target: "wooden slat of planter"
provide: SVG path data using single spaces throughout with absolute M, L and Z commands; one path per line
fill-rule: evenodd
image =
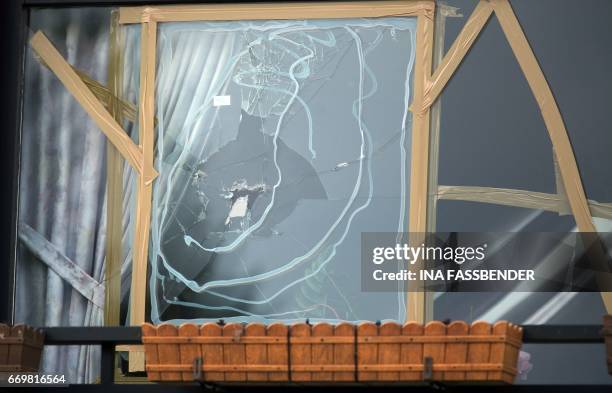
M 0 324 L 0 371 L 13 372 L 34 372 L 38 371 L 44 339 L 44 332 L 26 325 L 21 324 L 13 326 Z
M 425 343 L 423 346 L 423 359 L 430 356 L 433 360 L 433 365 L 444 363 L 445 351 L 445 343 Z M 446 327 L 441 321 L 433 321 L 426 324 L 424 330 L 424 336 L 446 336 Z M 443 377 L 443 372 L 437 371 L 433 371 L 433 380 L 440 381 Z
M 312 372 L 313 375 L 316 372 L 349 372 L 354 373 L 354 365 L 340 365 L 332 364 L 323 366 L 318 364 L 313 364 L 309 365 L 296 365 L 291 367 L 294 372 L 302 372 L 307 371 Z M 312 381 L 319 382 L 316 380 L 311 376 Z
M 195 359 L 201 357 L 200 345 L 196 344 L 182 343 L 179 344 L 180 352 L 180 360 L 181 364 L 190 366 L 190 371 L 186 371 L 182 373 L 182 381 L 193 381 L 193 364 Z M 180 326 L 178 330 L 178 335 L 182 337 L 193 337 L 199 335 L 199 327 L 192 323 L 185 323 Z
M 44 345 L 44 334 L 41 329 L 37 329 L 31 328 L 30 332 L 31 336 L 31 341 L 32 345 L 28 346 L 28 358 L 32 367 L 33 371 L 38 371 L 39 369 L 42 352 Z
M 490 343 L 468 343 L 468 357 L 467 359 L 468 363 L 488 363 L 490 352 Z M 477 335 L 487 335 L 491 334 L 491 327 L 489 323 L 482 321 L 475 321 L 470 328 L 470 334 Z M 481 381 L 487 379 L 487 372 L 466 372 L 466 379 L 472 381 Z
M 10 337 L 17 339 L 22 343 L 10 344 L 9 349 L 8 362 L 9 366 L 17 366 L 23 363 L 23 342 L 25 326 L 20 324 L 12 327 L 10 333 Z
M 403 343 L 400 345 L 401 351 L 400 359 L 402 364 L 417 365 L 422 365 L 423 361 L 423 344 L 418 342 L 414 343 L 406 344 Z M 422 336 L 424 332 L 424 329 L 422 324 L 415 322 L 408 322 L 402 327 L 402 336 Z M 402 381 L 418 381 L 422 379 L 422 372 L 416 371 L 418 372 L 399 372 L 399 379 Z
M 34 340 L 32 332 L 33 332 L 33 328 L 23 325 L 21 335 L 23 342 L 23 344 L 20 349 L 21 355 L 21 369 L 25 371 L 32 372 L 37 371 L 34 367 L 32 358 L 33 340 Z
M 205 372 L 267 372 L 284 370 L 288 369 L 286 365 L 251 365 L 247 364 L 237 365 L 217 364 L 219 365 L 203 365 L 201 369 Z M 176 371 L 183 372 L 192 371 L 192 365 L 182 364 L 176 364 L 172 365 L 155 365 L 149 366 L 149 370 L 160 371 Z M 311 367 L 309 366 L 301 366 L 304 367 Z
M 451 364 L 466 363 L 467 357 L 468 344 L 466 342 L 460 343 L 450 343 L 446 343 L 445 363 Z M 454 321 L 447 326 L 447 336 L 454 336 L 458 335 L 463 336 L 467 335 L 469 331 L 469 326 L 463 321 Z M 446 381 L 461 381 L 465 380 L 465 372 L 453 372 L 449 371 L 444 373 L 443 379 Z M 497 344 L 502 346 L 505 344 Z
M 325 343 L 317 344 L 316 339 L 318 337 L 326 337 L 333 336 L 334 332 L 333 326 L 328 323 L 316 323 L 312 328 L 312 337 L 315 341 L 312 345 L 311 350 L 312 357 L 311 361 L 313 365 L 320 365 L 323 367 L 328 367 L 334 363 L 334 351 L 333 344 Z M 312 372 L 312 381 L 333 381 L 333 376 L 332 372 Z
M 38 371 L 38 361 L 40 357 L 40 350 L 36 347 L 37 343 L 35 332 L 33 328 L 28 326 L 24 326 L 23 332 L 23 336 L 24 344 L 22 347 L 22 360 L 23 370 L 25 370 L 33 372 Z
M 504 364 L 505 356 L 506 352 L 511 349 L 504 343 L 492 343 L 490 346 L 489 362 L 495 364 Z M 492 334 L 497 335 L 507 335 L 509 332 L 509 323 L 505 321 L 501 321 L 494 324 L 492 328 Z M 488 372 L 487 378 L 488 380 L 501 381 L 507 379 L 504 372 L 503 371 Z
M 239 343 L 235 343 L 233 344 L 224 344 L 223 357 L 225 365 L 245 365 L 245 344 Z M 239 323 L 229 323 L 223 327 L 223 336 L 230 337 L 234 337 L 238 341 L 244 333 L 244 327 Z M 246 381 L 246 372 L 225 372 L 225 381 Z
M 267 344 L 246 344 L 245 347 L 246 364 L 256 366 L 268 364 L 267 349 Z M 245 338 L 252 337 L 262 337 L 266 336 L 266 328 L 264 324 L 260 323 L 249 323 L 245 329 Z M 265 372 L 247 372 L 247 381 L 268 381 L 268 374 Z
M 353 342 L 348 344 L 334 344 L 334 365 L 351 365 L 355 366 L 355 346 Z M 334 327 L 334 336 L 339 337 L 354 337 L 355 332 L 352 324 L 345 322 L 341 322 Z M 334 381 L 355 381 L 355 371 L 351 372 L 334 372 Z
M 392 344 L 417 343 L 466 343 L 470 342 L 507 343 L 520 348 L 521 343 L 506 336 L 502 335 L 458 335 L 456 336 L 372 336 L 358 337 L 357 340 L 359 344 Z M 160 344 L 231 344 L 236 342 L 235 338 L 230 336 L 224 337 L 166 337 L 155 336 L 151 337 L 143 337 L 143 343 Z M 355 338 L 351 336 L 341 337 L 329 336 L 331 337 L 292 337 L 292 343 L 297 344 L 312 344 L 317 343 L 340 344 L 354 344 Z M 246 344 L 280 344 L 287 345 L 287 337 L 253 336 L 242 336 L 239 343 Z
M 272 365 L 288 365 L 288 360 L 287 343 L 282 344 L 267 344 L 267 356 L 268 362 Z M 287 340 L 288 328 L 285 324 L 279 323 L 273 323 L 267 327 L 266 332 L 268 337 L 279 337 Z M 288 372 L 269 372 L 268 377 L 269 381 L 288 381 Z
M 498 371 L 502 370 L 502 365 L 500 364 L 481 363 L 467 364 L 463 363 L 457 364 L 452 364 L 441 363 L 433 365 L 433 372 L 480 371 Z M 424 364 L 386 364 L 382 365 L 363 365 L 364 370 L 384 372 L 400 371 L 404 372 L 409 371 L 418 371 L 422 373 L 424 370 Z
M 290 346 L 291 354 L 291 366 L 310 365 L 311 363 L 311 344 L 294 344 L 292 341 Z M 290 327 L 291 331 L 291 340 L 295 337 L 311 337 L 311 328 L 309 324 L 303 323 L 296 323 Z M 291 377 L 292 381 L 311 381 L 311 372 L 292 372 Z
M 378 358 L 378 345 L 365 343 L 358 345 L 358 364 L 361 368 L 366 365 L 372 365 L 377 364 Z M 357 328 L 358 339 L 366 337 L 374 337 L 378 335 L 378 329 L 377 325 L 371 322 L 362 322 Z M 377 372 L 372 372 L 358 371 L 358 381 L 373 381 L 377 380 Z
M 148 366 L 154 366 L 159 365 L 159 361 L 157 344 L 149 344 L 145 342 L 144 344 L 145 352 L 145 364 Z M 144 323 L 141 328 L 143 337 L 157 336 L 157 327 L 153 325 L 148 323 Z M 151 371 L 147 371 L 147 375 L 149 379 L 156 381 L 161 379 L 159 372 Z
M 230 371 L 235 372 L 239 371 L 250 372 L 264 372 L 287 371 L 287 365 L 254 365 L 244 364 L 242 365 L 204 365 L 202 370 L 209 371 Z M 434 370 L 443 372 L 454 371 L 499 371 L 503 369 L 501 364 L 480 363 L 468 364 L 440 364 L 432 366 Z M 362 365 L 363 370 L 374 372 L 386 372 L 417 371 L 422 372 L 425 367 L 421 364 L 387 364 L 383 365 L 373 364 L 371 365 Z M 182 364 L 173 364 L 159 365 L 148 365 L 148 369 L 154 371 L 169 371 L 184 372 L 192 370 L 192 365 Z M 323 366 L 319 365 L 312 364 L 308 365 L 296 365 L 292 366 L 292 371 L 303 372 L 322 372 Z M 325 366 L 325 372 L 354 372 L 354 365 L 338 365 L 332 364 Z
M 156 344 L 229 344 L 236 343 L 236 338 L 232 336 L 206 337 L 199 336 L 193 337 L 182 337 L 143 337 L 143 342 L 147 343 Z M 286 337 L 280 338 L 281 337 L 252 336 L 248 337 L 242 336 L 239 341 L 243 344 L 274 344 L 281 343 L 286 345 L 287 341 Z M 310 338 L 302 338 L 302 340 L 307 339 L 303 343 L 310 343 Z
M 508 383 L 513 383 L 518 371 L 517 370 L 517 366 L 520 350 L 520 346 L 508 345 L 505 352 L 504 361 L 504 368 L 507 369 L 511 368 L 513 372 L 506 372 L 504 375 L 504 381 Z M 517 342 L 522 342 L 522 327 L 509 323 L 508 330 L 508 335 L 510 340 Z
M 204 366 L 211 365 L 221 365 L 224 363 L 223 346 L 222 344 L 202 344 L 200 347 Z M 200 326 L 200 337 L 219 337 L 223 335 L 222 327 L 215 323 L 206 323 Z M 205 371 L 202 378 L 207 381 L 224 381 L 224 372 L 209 372 Z
M 4 343 L 0 343 L 0 370 L 2 369 L 2 365 L 8 365 L 9 344 Z M 10 326 L 4 324 L 0 324 L 0 342 L 5 338 L 10 336 Z
M 180 364 L 179 344 L 159 344 L 157 349 L 159 362 L 161 365 L 167 364 L 171 365 Z M 162 336 L 171 337 L 178 336 L 178 331 L 177 327 L 171 324 L 162 324 L 157 327 L 157 335 Z M 160 376 L 162 381 L 182 381 L 182 374 L 179 372 L 161 372 Z
M 401 349 L 400 344 L 396 342 L 394 343 L 378 344 L 378 362 L 380 365 L 391 364 L 399 364 L 400 362 Z M 379 336 L 389 336 L 395 338 L 401 335 L 401 331 L 402 327 L 396 322 L 384 322 L 379 329 Z M 397 381 L 399 377 L 399 372 L 378 372 L 378 381 Z
M 386 343 L 390 344 L 405 343 L 450 343 L 473 342 L 483 342 L 494 343 L 505 342 L 507 341 L 507 337 L 500 335 L 477 335 L 473 336 L 467 335 L 463 335 L 459 336 L 388 336 L 368 337 L 358 338 L 359 343 L 373 343 L 382 344 Z M 517 340 L 513 340 L 512 344 L 518 347 L 520 346 L 520 342 L 513 342 Z M 334 340 L 340 341 L 340 338 L 334 338 Z M 342 340 L 348 342 L 349 340 Z
M 335 336 L 327 337 L 295 337 L 291 336 L 291 344 L 307 344 L 311 345 L 316 343 L 319 344 L 323 343 L 332 344 L 354 344 L 355 340 L 354 336 L 348 337 L 333 337 Z

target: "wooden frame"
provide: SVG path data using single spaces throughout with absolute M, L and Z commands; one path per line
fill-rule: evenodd
M 107 148 L 107 233 L 105 273 L 105 293 L 104 324 L 107 326 L 120 325 L 120 302 L 121 280 L 122 250 L 122 228 L 123 180 L 123 159 L 115 147 L 109 144 Z M 118 98 L 123 85 L 123 75 L 122 68 L 123 60 L 121 48 L 122 42 L 122 29 L 119 28 L 117 11 L 111 15 L 111 26 L 109 48 L 108 77 L 110 94 Z M 117 104 L 117 100 L 111 100 L 110 111 L 117 122 L 122 122 L 121 110 Z
M 440 99 L 431 104 L 430 114 L 429 141 L 428 188 L 426 225 L 428 234 L 436 231 L 437 211 L 437 199 L 439 155 L 441 119 L 441 111 L 442 103 Z M 443 58 L 445 53 L 445 34 L 447 18 L 461 17 L 462 15 L 458 13 L 458 8 L 450 6 L 444 3 L 436 4 L 436 9 L 434 15 L 434 30 L 433 53 L 432 63 L 434 69 L 437 69 Z M 423 302 L 425 303 L 424 310 L 424 314 L 420 320 L 427 321 L 433 320 L 434 312 L 434 294 L 430 292 L 425 292 Z
M 403 0 L 399 1 L 262 4 L 230 4 L 148 7 L 121 7 L 119 13 L 118 24 L 140 23 L 142 27 L 140 110 L 140 146 L 135 146 L 114 119 L 104 108 L 75 72 L 62 58 L 41 33 L 34 34 L 32 46 L 96 122 L 121 154 L 139 173 L 132 281 L 130 323 L 138 325 L 144 322 L 148 246 L 151 212 L 152 182 L 157 174 L 153 166 L 156 36 L 157 22 L 203 20 L 280 19 L 306 19 L 405 16 L 418 17 L 417 27 L 414 96 L 412 105 L 413 119 L 409 221 L 408 230 L 412 233 L 424 233 L 428 230 L 427 217 L 429 194 L 430 140 L 431 109 L 491 16 L 496 15 L 538 103 L 558 158 L 560 178 L 572 213 L 581 232 L 596 232 L 566 128 L 551 91 L 508 0 L 481 0 L 453 45 L 436 69 L 432 71 L 435 0 Z M 408 296 L 408 319 L 424 322 L 426 309 L 425 294 L 412 288 Z M 608 309 L 612 308 L 611 296 L 603 295 Z
M 429 180 L 430 113 L 430 106 L 425 105 L 425 94 L 432 68 L 433 60 L 435 3 L 431 3 L 433 7 L 418 14 L 416 41 L 416 53 L 414 73 L 414 96 L 411 109 L 413 116 L 411 151 L 411 167 L 410 175 L 408 231 L 411 235 L 409 241 L 414 247 L 424 242 L 427 229 L 427 208 Z M 420 281 L 408 283 L 408 293 L 406 305 L 407 321 L 417 321 L 423 324 L 426 320 L 427 297 Z M 418 261 L 411 266 L 411 270 L 418 270 L 422 265 L 422 261 Z
M 429 13 L 433 14 L 434 0 L 397 0 L 393 1 L 314 2 L 276 3 L 256 3 L 184 5 L 174 5 L 151 7 L 147 6 L 131 7 L 120 7 L 119 23 L 124 24 L 145 23 L 150 21 L 165 22 L 231 20 L 317 19 L 402 16 L 417 16 L 424 13 Z
M 130 300 L 130 325 L 141 325 L 144 321 L 148 249 L 152 196 L 152 181 L 148 181 L 147 175 L 139 177 L 137 189 L 137 198 L 135 232 L 133 248 L 134 256 L 132 268 L 132 281 Z M 143 150 L 143 159 L 147 168 L 153 171 L 154 141 L 154 93 L 157 25 L 155 20 L 142 24 L 141 39 L 140 100 L 139 116 L 140 122 L 139 132 L 140 144 Z
M 415 107 L 423 107 L 424 94 L 432 64 L 434 28 L 433 24 L 435 1 L 431 0 L 420 1 L 404 0 L 400 1 L 385 1 L 264 4 L 226 4 L 147 7 L 120 7 L 119 24 L 142 23 L 142 59 L 154 59 L 156 38 L 153 30 L 158 22 L 175 22 L 205 20 L 310 19 L 402 16 L 417 18 L 417 28 L 415 70 L 415 103 L 420 103 Z M 429 107 L 415 116 L 413 130 L 411 173 L 409 227 L 409 232 L 426 232 L 426 214 L 428 178 L 427 172 L 428 162 L 428 153 L 419 147 L 428 145 L 430 113 Z M 137 277 L 146 277 L 148 236 L 145 240 L 142 235 L 149 230 L 150 213 L 150 191 L 141 185 L 143 192 L 139 192 L 135 249 L 139 254 L 135 254 L 132 275 L 131 310 L 130 322 L 135 325 L 144 322 L 144 311 L 146 287 L 143 280 L 138 281 Z M 141 127 L 141 131 L 153 138 L 152 122 L 154 103 L 154 90 L 145 84 L 154 82 L 155 63 L 146 65 L 144 60 L 141 64 L 141 92 L 141 125 L 145 119 L 151 127 Z M 421 291 L 413 291 L 408 296 L 408 319 L 424 322 L 425 318 L 425 294 Z

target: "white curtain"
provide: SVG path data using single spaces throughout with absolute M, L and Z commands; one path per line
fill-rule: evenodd
M 104 136 L 52 73 L 40 64 L 28 47 L 27 51 L 19 196 L 19 221 L 30 226 L 95 280 L 103 284 L 106 224 L 105 203 L 106 168 L 105 159 L 106 140 Z M 38 326 L 89 326 L 103 324 L 103 310 L 91 303 L 58 275 L 35 257 L 24 244 L 19 244 L 18 251 L 15 316 L 16 321 Z M 103 82 L 106 78 L 110 9 L 68 9 L 64 10 L 32 10 L 30 21 L 31 30 L 42 30 L 71 64 L 84 71 L 93 78 Z M 66 380 L 72 383 L 93 382 L 99 375 L 99 349 L 95 347 L 75 346 L 66 347 L 46 346 L 42 362 L 42 372 L 66 374 Z
M 345 247 L 335 259 L 347 262 L 355 258 L 345 250 L 359 248 L 346 246 L 367 222 L 380 222 L 379 228 L 392 231 L 404 226 L 410 125 L 409 107 L 414 50 L 414 18 L 392 18 L 377 20 L 160 23 L 159 27 L 156 84 L 156 167 L 161 175 L 154 182 L 150 248 L 150 296 L 152 321 L 198 319 L 203 311 L 208 318 L 248 315 L 255 318 L 265 314 L 273 318 L 299 318 L 305 315 L 325 315 L 333 319 L 359 318 L 343 288 L 323 266 L 335 257 L 339 244 Z M 222 201 L 212 206 L 222 192 L 229 202 L 233 186 L 257 199 L 257 204 L 265 201 L 278 178 L 278 196 L 262 230 L 251 231 L 261 216 L 247 212 L 243 228 L 231 229 L 231 211 L 225 223 L 210 218 L 227 208 Z M 208 280 L 252 277 L 261 272 L 261 278 L 213 294 L 210 304 L 198 296 L 210 294 L 197 288 Z M 243 243 L 234 239 L 242 255 L 207 251 L 204 247 L 223 248 L 233 236 L 250 239 Z M 313 214 L 322 218 L 305 237 L 295 228 Z M 402 295 L 391 294 L 394 311 L 385 315 L 401 318 L 405 308 Z M 329 286 L 343 309 L 340 313 L 326 303 Z M 400 49 L 404 54 L 395 65 L 379 61 Z M 137 93 L 138 78 L 126 80 L 128 95 Z M 217 174 L 230 166 L 241 166 L 228 177 Z M 128 34 L 128 46 L 137 47 L 138 34 Z M 397 176 L 395 185 L 384 184 L 383 175 Z M 279 279 L 267 280 L 267 272 L 286 273 Z M 195 184 L 207 181 L 216 185 L 204 190 Z M 125 67 L 138 68 L 136 56 L 127 62 Z M 336 279 L 344 280 L 343 267 L 336 267 Z M 277 309 L 261 298 L 276 298 Z M 227 105 L 215 105 L 214 98 L 227 99 Z M 260 176 L 269 178 L 256 184 L 248 181 Z M 280 234 L 276 225 L 293 227 Z M 395 210 L 385 208 L 391 200 Z M 161 316 L 170 307 L 171 315 Z M 314 287 L 317 300 L 311 298 Z M 379 117 L 384 109 L 388 116 Z

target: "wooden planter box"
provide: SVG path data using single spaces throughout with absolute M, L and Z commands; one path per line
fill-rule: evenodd
M 38 372 L 42 350 L 44 343 L 44 334 L 42 330 L 23 325 L 10 326 L 5 324 L 0 324 L 0 372 Z
M 604 326 L 603 333 L 605 340 L 607 359 L 608 371 L 611 376 L 612 374 L 612 315 L 604 316 Z
M 517 373 L 516 367 L 522 338 L 522 328 L 504 321 L 492 325 L 485 322 L 476 322 L 470 326 L 460 320 L 448 325 L 435 321 L 424 326 L 416 323 L 399 324 L 388 321 L 380 325 L 368 322 L 355 325 L 346 322 L 333 325 L 326 323 L 309 324 L 299 323 L 290 326 L 280 323 L 266 325 L 259 323 L 242 324 L 234 323 L 223 325 L 208 323 L 199 326 L 188 323 L 178 327 L 168 324 L 159 325 L 143 324 L 142 329 L 148 379 L 153 381 L 264 382 L 412 382 L 428 380 L 437 381 L 486 381 L 500 383 L 512 383 Z

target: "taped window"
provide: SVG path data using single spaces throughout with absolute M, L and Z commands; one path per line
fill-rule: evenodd
M 479 299 L 443 304 L 450 297 L 438 298 L 434 314 L 418 309 L 432 304 L 422 292 L 406 301 L 406 288 L 398 287 L 397 294 L 360 294 L 357 276 L 359 232 L 368 231 L 400 231 L 449 230 L 505 225 L 506 230 L 525 230 L 525 224 L 570 231 L 577 220 L 577 230 L 609 233 L 611 212 L 606 184 L 599 159 L 587 162 L 594 170 L 585 182 L 587 199 L 559 111 L 507 1 L 481 1 L 446 56 L 438 52 L 431 58 L 434 2 L 365 2 L 325 3 L 149 7 L 121 9 L 110 22 L 111 9 L 70 9 L 51 17 L 55 11 L 41 10 L 31 13 L 32 45 L 41 61 L 69 89 L 65 92 L 53 75 L 30 57 L 27 62 L 20 201 L 18 289 L 18 318 L 38 324 L 100 324 L 104 314 L 104 324 L 219 319 L 245 321 L 283 319 L 339 320 L 444 318 L 456 315 L 489 319 L 521 319 L 528 323 L 565 322 L 559 309 L 581 298 L 593 305 L 591 295 L 557 294 L 547 300 L 534 293 L 529 299 L 544 306 L 527 314 L 517 305 L 525 298 L 501 295 L 489 309 Z M 502 23 L 487 55 L 502 46 L 508 58 L 515 56 L 535 96 L 519 113 L 507 115 L 503 122 L 515 126 L 530 103 L 532 117 L 542 116 L 558 156 L 554 154 L 542 127 L 521 130 L 524 137 L 539 132 L 537 145 L 531 137 L 528 156 L 504 167 L 503 176 L 484 179 L 469 176 L 469 160 L 453 159 L 451 148 L 437 152 L 436 114 L 441 110 L 437 98 L 493 13 Z M 511 130 L 489 136 L 510 156 L 521 147 Z M 584 162 L 599 141 L 571 135 Z M 476 78 L 461 87 L 444 111 L 459 109 Z M 459 111 L 451 126 L 477 119 L 478 112 Z M 62 302 L 62 307 L 27 307 L 35 298 Z M 75 352 L 65 355 L 54 352 L 44 364 L 55 366 L 58 356 L 73 360 Z M 480 171 L 501 157 L 493 151 L 488 162 L 471 162 Z M 443 171 L 449 168 L 464 177 L 449 182 Z M 498 43 L 508 31 L 513 53 Z M 438 155 L 452 162 L 441 163 L 440 186 L 437 180 Z M 474 158 L 479 152 L 469 147 L 460 156 Z M 469 143 L 468 134 L 456 133 L 457 143 Z M 568 131 L 583 132 L 580 120 Z M 537 179 L 525 170 L 537 166 Z M 270 9 L 280 18 L 268 20 Z M 445 27 L 436 20 L 437 34 Z M 437 17 L 446 9 L 437 4 Z M 483 308 L 472 314 L 473 304 Z
M 415 18 L 369 19 L 161 23 L 158 29 L 156 91 L 157 139 L 155 165 L 160 174 L 153 187 L 150 250 L 151 277 L 150 284 L 151 320 L 211 319 L 242 320 L 311 318 L 332 320 L 405 319 L 405 292 L 375 295 L 362 293 L 354 274 L 358 268 L 360 233 L 371 230 L 401 232 L 406 229 L 411 117 L 409 110 L 415 57 Z

